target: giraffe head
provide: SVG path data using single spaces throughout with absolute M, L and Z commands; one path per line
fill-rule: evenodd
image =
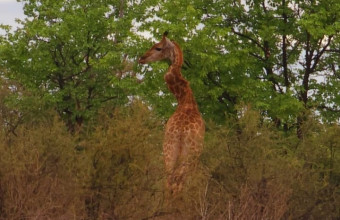
M 167 36 L 168 32 L 165 32 L 163 35 L 162 40 L 158 43 L 154 44 L 139 60 L 138 62 L 141 64 L 145 64 L 150 62 L 161 61 L 159 60 L 169 59 L 171 60 L 173 55 L 172 52 L 175 46 L 175 44 L 168 39 Z

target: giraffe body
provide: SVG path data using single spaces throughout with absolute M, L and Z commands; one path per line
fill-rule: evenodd
M 198 158 L 202 152 L 205 130 L 205 126 L 192 92 L 189 82 L 181 75 L 181 68 L 183 61 L 183 56 L 180 48 L 178 44 L 169 40 L 164 33 L 162 41 L 157 43 L 140 58 L 139 63 L 146 63 L 165 59 L 169 59 L 171 64 L 164 78 L 170 91 L 173 93 L 177 100 L 178 104 L 176 111 L 174 113 L 169 119 L 166 125 L 163 146 L 163 150 L 165 166 L 167 177 L 167 187 L 172 194 L 175 194 L 181 191 L 187 175 L 194 170 L 198 162 Z

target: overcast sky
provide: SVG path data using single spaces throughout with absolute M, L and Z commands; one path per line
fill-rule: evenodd
M 24 18 L 23 9 L 23 4 L 20 2 L 15 1 L 17 0 L 0 0 L 0 23 L 2 24 L 9 25 L 15 28 L 17 25 L 15 21 L 16 18 L 22 19 Z

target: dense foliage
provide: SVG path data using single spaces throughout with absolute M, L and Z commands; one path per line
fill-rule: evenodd
M 336 0 L 240 0 L 174 0 L 170 1 L 146 0 L 137 1 L 97 0 L 22 0 L 26 17 L 16 31 L 1 25 L 8 32 L 0 37 L 0 219 L 164 219 L 173 216 L 189 219 L 340 219 L 340 128 L 338 123 L 340 115 L 340 68 L 340 2 Z M 168 63 L 158 63 L 147 66 L 136 65 L 136 60 L 166 29 L 170 32 L 169 37 L 177 41 L 183 48 L 185 63 L 181 72 L 190 82 L 207 126 L 204 150 L 199 168 L 190 179 L 181 197 L 170 205 L 166 202 L 162 156 L 162 138 L 164 123 L 176 107 L 175 100 L 166 87 L 163 79 Z
M 250 103 L 262 112 L 263 116 L 269 118 L 285 130 L 298 129 L 304 118 L 305 113 L 311 111 L 315 114 L 319 114 L 322 121 L 333 122 L 339 118 L 338 98 L 339 82 L 339 70 L 338 66 L 339 58 L 339 31 L 340 3 L 336 1 L 302 1 L 282 0 L 260 1 L 231 1 L 163 1 L 154 6 L 153 10 L 146 14 L 147 18 L 156 17 L 160 19 L 142 19 L 149 22 L 142 22 L 141 29 L 159 33 L 165 30 L 170 30 L 174 37 L 183 47 L 187 66 L 184 73 L 191 81 L 202 110 L 206 117 L 218 119 L 224 118 L 225 114 L 236 114 L 235 104 L 243 103 Z

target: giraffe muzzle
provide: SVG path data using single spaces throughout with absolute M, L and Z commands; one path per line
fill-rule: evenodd
M 146 57 L 142 56 L 138 61 L 139 64 L 146 64 L 147 62 L 146 61 Z

